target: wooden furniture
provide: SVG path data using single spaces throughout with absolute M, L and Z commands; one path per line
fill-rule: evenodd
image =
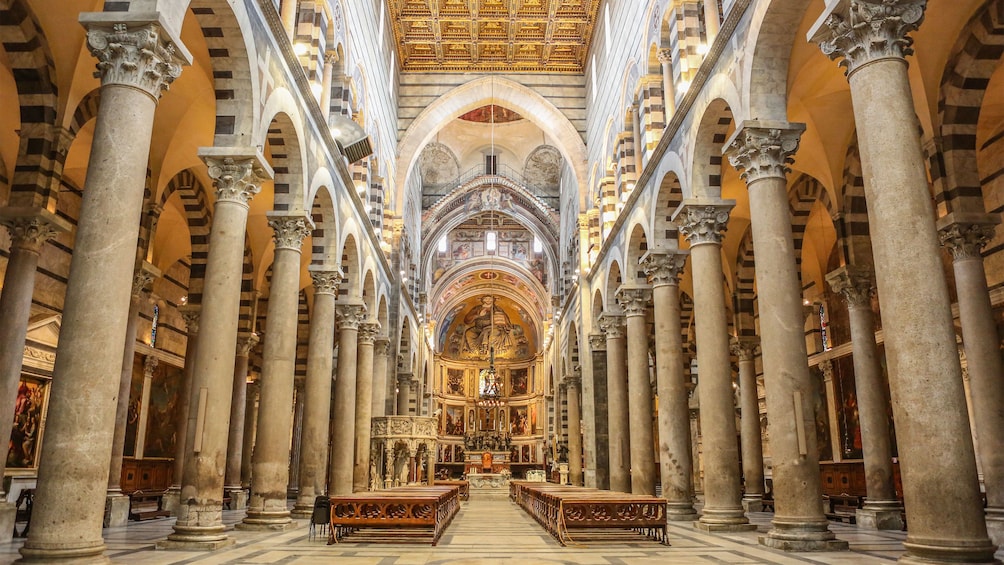
M 568 530 L 609 529 L 634 530 L 669 546 L 667 527 L 667 501 L 662 498 L 555 484 L 515 481 L 510 483 L 510 497 L 532 516 L 563 545 L 572 540 Z
M 350 534 L 365 528 L 393 529 L 391 540 L 395 542 L 422 540 L 429 541 L 435 546 L 443 532 L 459 510 L 459 486 L 408 486 L 388 490 L 355 493 L 350 495 L 330 497 L 330 524 L 329 545 L 343 540 Z
M 459 497 L 461 501 L 468 501 L 470 496 L 470 483 L 466 480 L 434 480 L 434 486 L 446 486 L 450 487 L 454 486 L 459 488 Z
M 121 490 L 127 494 L 137 490 L 152 491 L 156 490 L 165 491 L 171 486 L 173 471 L 173 459 L 136 459 L 127 457 L 123 459 L 121 478 Z
M 863 498 L 856 495 L 824 495 L 824 499 L 827 500 L 828 510 L 825 515 L 829 519 L 841 521 L 846 521 L 850 524 L 856 524 L 856 512 L 861 506 L 863 502 Z
M 826 515 L 828 519 L 848 522 L 852 524 L 856 523 L 856 510 L 862 507 L 867 491 L 865 472 L 863 461 L 845 461 L 832 463 L 820 462 L 820 468 L 822 491 L 827 510 Z M 898 462 L 893 462 L 893 485 L 898 499 L 902 500 L 902 484 Z
M 129 519 L 139 521 L 164 517 L 171 517 L 171 512 L 163 508 L 163 497 L 164 491 L 148 491 L 138 490 L 129 494 L 130 502 Z

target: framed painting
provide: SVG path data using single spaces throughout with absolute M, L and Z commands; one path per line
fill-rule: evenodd
M 43 429 L 43 418 L 46 411 L 49 389 L 49 381 L 45 379 L 22 375 L 18 387 L 15 405 L 13 425 L 10 438 L 6 467 L 10 469 L 37 469 Z

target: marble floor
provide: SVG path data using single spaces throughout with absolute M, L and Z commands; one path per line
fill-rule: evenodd
M 327 546 L 324 534 L 310 539 L 307 523 L 285 533 L 263 533 L 232 530 L 228 533 L 238 542 L 232 548 L 212 553 L 154 550 L 154 542 L 170 533 L 173 519 L 158 519 L 105 530 L 108 557 L 115 563 L 138 565 L 198 564 L 202 565 L 247 564 L 429 565 L 534 564 L 598 565 L 715 564 L 892 564 L 901 554 L 905 532 L 868 532 L 849 525 L 833 523 L 832 528 L 839 538 L 850 542 L 850 552 L 808 553 L 791 554 L 767 549 L 757 545 L 755 532 L 718 535 L 709 535 L 695 530 L 688 524 L 671 524 L 669 530 L 671 546 L 667 547 L 641 537 L 621 536 L 601 542 L 579 542 L 563 547 L 516 505 L 506 500 L 475 500 L 467 501 L 436 547 L 415 544 L 350 542 Z M 0 563 L 10 563 L 17 559 L 21 540 L 0 546 Z M 767 531 L 771 514 L 757 513 L 750 515 L 761 533 Z M 244 511 L 224 511 L 224 520 L 229 526 L 243 518 Z M 996 555 L 1004 558 L 1004 549 Z

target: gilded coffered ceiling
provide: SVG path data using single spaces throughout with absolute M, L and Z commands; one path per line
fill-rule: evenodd
M 504 72 L 582 73 L 593 30 L 600 0 L 388 0 L 393 18 L 395 38 L 403 71 Z

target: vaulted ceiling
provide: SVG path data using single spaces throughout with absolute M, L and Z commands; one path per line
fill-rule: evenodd
M 582 73 L 597 15 L 599 0 L 388 0 L 394 24 L 395 38 L 403 71 L 488 72 L 492 71 L 560 73 Z

